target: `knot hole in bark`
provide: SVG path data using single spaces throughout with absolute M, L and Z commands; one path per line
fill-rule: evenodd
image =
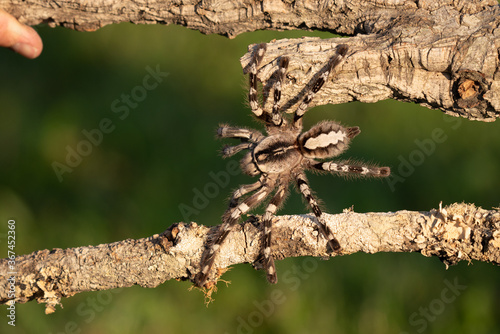
M 486 109 L 487 105 L 486 101 L 483 98 L 484 93 L 488 90 L 488 85 L 485 79 L 484 74 L 476 71 L 468 70 L 458 71 L 457 76 L 453 85 L 453 97 L 458 107 L 463 109 L 476 108 L 480 111 Z

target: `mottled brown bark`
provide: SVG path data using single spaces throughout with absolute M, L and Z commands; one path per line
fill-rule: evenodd
M 397 17 L 387 17 L 384 25 L 381 17 L 375 26 L 365 27 L 368 34 L 359 34 L 353 37 L 328 39 L 310 38 L 277 40 L 269 43 L 259 76 L 267 88 L 271 87 L 279 58 L 286 56 L 290 58 L 288 79 L 283 90 L 283 99 L 290 102 L 284 107 L 293 110 L 303 97 L 307 86 L 318 72 L 335 53 L 338 44 L 347 44 L 349 49 L 348 57 L 331 81 L 315 96 L 312 104 L 317 105 L 346 103 L 355 100 L 368 103 L 389 99 L 418 103 L 428 108 L 441 110 L 450 115 L 464 117 L 471 120 L 494 121 L 500 114 L 500 94 L 499 63 L 500 31 L 498 27 L 500 20 L 500 6 L 495 6 L 476 14 L 465 14 L 447 5 L 433 11 L 416 9 L 400 12 Z M 240 59 L 243 67 L 248 66 L 254 48 L 250 47 L 250 52 Z
M 385 213 L 357 213 L 348 211 L 341 214 L 327 215 L 327 223 L 339 240 L 343 248 L 341 254 L 328 254 L 326 248 L 326 241 L 319 235 L 310 215 L 275 217 L 273 253 L 278 260 L 290 257 L 307 256 L 322 257 L 346 255 L 358 252 L 372 253 L 383 252 L 419 252 L 426 256 L 437 256 L 448 266 L 463 260 L 476 260 L 500 264 L 500 212 L 496 210 L 483 210 L 472 205 L 456 204 L 428 212 L 402 211 Z M 52 312 L 63 297 L 70 297 L 80 292 L 104 290 L 135 285 L 152 288 L 170 279 L 183 280 L 192 280 L 197 272 L 203 246 L 208 233 L 213 233 L 217 227 L 209 228 L 192 223 L 188 224 L 175 224 L 161 234 L 138 240 L 129 239 L 108 244 L 65 249 L 44 250 L 17 257 L 16 261 L 15 290 L 17 304 L 35 300 L 46 304 L 47 312 Z M 228 266 L 240 263 L 253 263 L 257 259 L 261 246 L 259 224 L 247 222 L 238 227 L 228 238 L 217 257 L 215 265 L 222 274 Z M 0 303 L 7 303 L 9 287 L 8 260 L 3 258 L 0 262 Z
M 428 12 L 444 6 L 468 14 L 475 14 L 496 5 L 496 0 L 439 0 L 435 1 L 409 0 L 366 0 L 318 1 L 314 0 L 294 1 L 268 0 L 261 1 L 249 0 L 189 0 L 179 1 L 167 0 L 133 1 L 111 0 L 104 1 L 88 0 L 33 0 L 29 1 L 17 0 L 0 0 L 0 7 L 17 17 L 24 23 L 30 25 L 46 23 L 52 26 L 63 26 L 74 30 L 93 31 L 109 24 L 128 22 L 139 24 L 178 24 L 208 34 L 214 33 L 233 37 L 244 32 L 268 29 L 279 30 L 302 29 L 311 29 L 324 30 L 346 35 L 352 35 L 369 30 L 383 31 L 402 13 L 408 13 L 421 9 Z
M 448 114 L 483 121 L 493 121 L 500 115 L 499 36 L 500 8 L 496 0 L 440 0 L 436 1 L 398 0 L 291 1 L 273 0 L 255 1 L 251 0 L 165 1 L 76 1 L 72 0 L 40 1 L 0 0 L 0 6 L 28 25 L 44 23 L 79 30 L 95 30 L 106 25 L 121 22 L 131 22 L 139 24 L 177 24 L 206 33 L 214 33 L 233 37 L 243 32 L 265 29 L 284 30 L 288 29 L 323 30 L 354 37 L 341 40 L 351 48 L 351 56 L 344 65 L 333 85 L 328 85 L 314 101 L 316 105 L 354 101 L 374 102 L 388 98 L 418 103 L 429 108 L 441 110 Z M 304 86 L 331 55 L 334 47 L 341 39 L 315 40 L 311 39 L 278 41 L 270 44 L 265 71 L 261 77 L 267 81 L 278 57 L 286 55 L 291 57 L 294 72 L 289 74 L 289 87 L 284 93 L 292 105 L 304 90 Z M 249 59 L 247 56 L 242 59 L 245 66 Z

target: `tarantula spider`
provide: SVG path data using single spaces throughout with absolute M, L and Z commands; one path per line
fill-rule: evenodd
M 271 111 L 264 110 L 259 104 L 257 96 L 257 69 L 266 51 L 266 44 L 260 44 L 254 53 L 249 68 L 249 104 L 254 115 L 266 124 L 267 136 L 256 130 L 222 125 L 218 130 L 218 136 L 222 138 L 235 138 L 241 140 L 240 144 L 223 148 L 223 157 L 230 157 L 243 150 L 248 150 L 241 162 L 242 171 L 251 176 L 261 175 L 255 183 L 244 185 L 234 191 L 227 210 L 222 217 L 222 224 L 214 237 L 209 239 L 201 263 L 201 270 L 195 278 L 195 284 L 200 287 L 204 286 L 212 269 L 218 251 L 231 230 L 238 222 L 241 216 L 258 205 L 276 189 L 262 217 L 264 227 L 262 259 L 262 263 L 270 283 L 277 283 L 277 276 L 273 257 L 271 253 L 272 230 L 271 219 L 287 195 L 289 183 L 294 180 L 316 218 L 316 222 L 322 235 L 326 238 L 330 251 L 340 251 L 341 245 L 325 222 L 324 216 L 310 188 L 304 170 L 312 170 L 347 175 L 354 175 L 378 177 L 387 177 L 390 173 L 389 167 L 381 167 L 354 165 L 348 162 L 316 161 L 337 156 L 347 149 L 351 139 L 360 133 L 359 127 L 344 127 L 333 121 L 324 121 L 317 124 L 307 131 L 302 133 L 302 118 L 314 96 L 328 79 L 329 75 L 344 59 L 349 48 L 345 45 L 339 45 L 335 56 L 331 58 L 323 71 L 314 82 L 295 112 L 292 120 L 285 119 L 280 112 L 281 89 L 286 75 L 289 59 L 285 57 L 281 58 L 274 87 L 274 103 Z

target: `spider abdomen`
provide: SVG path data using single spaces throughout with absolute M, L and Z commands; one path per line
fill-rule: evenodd
M 298 143 L 303 155 L 308 158 L 319 158 L 319 159 L 337 156 L 347 149 L 351 138 L 355 137 L 360 131 L 358 127 L 346 128 L 333 121 L 326 121 L 317 124 L 310 129 L 299 136 Z
M 289 170 L 299 164 L 302 158 L 301 153 L 297 145 L 297 139 L 295 135 L 286 133 L 281 133 L 267 137 L 257 144 L 253 151 L 253 160 L 258 169 L 263 173 L 273 174 L 276 173 L 280 173 Z

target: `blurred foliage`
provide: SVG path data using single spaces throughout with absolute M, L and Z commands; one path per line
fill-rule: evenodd
M 199 211 L 187 216 L 178 209 L 181 204 L 193 207 L 194 193 L 213 181 L 210 174 L 225 170 L 229 161 L 221 159 L 217 151 L 224 144 L 213 137 L 219 122 L 258 127 L 245 104 L 246 86 L 239 62 L 249 44 L 281 38 L 308 36 L 333 37 L 326 32 L 251 32 L 231 40 L 218 36 L 208 36 L 176 26 L 139 26 L 120 24 L 87 33 L 38 27 L 45 49 L 37 60 L 24 59 L 8 50 L 1 49 L 0 119 L 0 244 L 5 258 L 7 219 L 16 219 L 16 253 L 24 254 L 42 249 L 74 247 L 149 236 L 185 219 L 208 225 L 218 224 L 231 189 L 251 180 L 245 175 L 232 176 L 229 185 L 220 188 Z M 498 333 L 500 326 L 500 274 L 497 267 L 485 263 L 460 264 L 447 270 L 436 258 L 428 259 L 418 254 L 358 254 L 325 261 L 305 258 L 289 259 L 277 263 L 280 283 L 270 287 L 262 272 L 256 272 L 247 265 L 237 265 L 222 278 L 233 282 L 227 287 L 221 284 L 213 304 L 205 308 L 202 293 L 189 289 L 189 282 L 167 282 L 154 290 L 136 287 L 109 292 L 83 293 L 63 301 L 64 308 L 46 317 L 43 306 L 32 302 L 18 306 L 15 330 L 1 320 L 0 331 L 20 333 L 297 333 L 323 332 L 346 333 Z M 390 166 L 395 174 L 406 175 L 401 181 L 347 180 L 326 176 L 311 175 L 311 182 L 327 211 L 334 213 L 353 205 L 355 211 L 429 210 L 440 203 L 469 202 L 487 208 L 499 206 L 500 124 L 473 122 L 445 116 L 440 112 L 407 103 L 385 101 L 373 104 L 354 103 L 316 107 L 305 116 L 306 127 L 324 119 L 335 119 L 346 125 L 359 125 L 362 131 L 345 155 Z M 104 118 L 113 126 L 75 167 L 59 181 L 52 164 L 56 161 L 64 164 L 69 149 L 76 150 L 86 138 L 83 132 L 98 128 Z M 148 67 L 169 73 L 153 90 L 141 90 Z M 303 213 L 307 211 L 299 196 L 293 193 L 281 213 Z M 142 97 L 129 106 L 127 118 L 116 110 L 123 93 Z M 418 164 L 410 174 L 403 165 L 412 158 Z M 440 143 L 430 144 L 433 131 L 442 131 Z M 452 290 L 448 286 L 456 283 L 467 288 Z M 416 143 L 428 143 L 426 153 Z

